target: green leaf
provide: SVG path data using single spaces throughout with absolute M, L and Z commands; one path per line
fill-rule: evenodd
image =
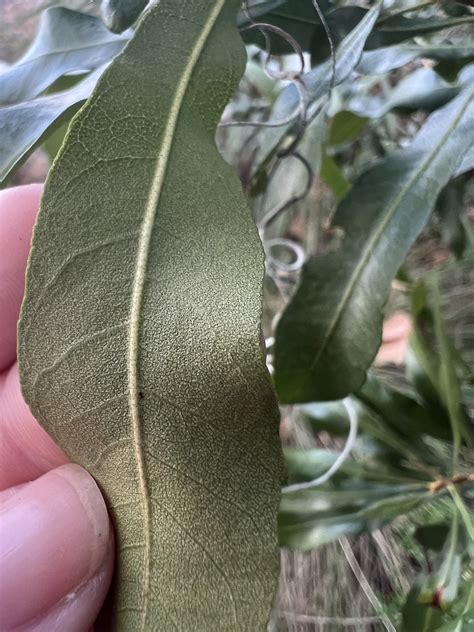
M 384 18 L 380 19 L 378 23 L 372 39 L 369 43 L 369 48 L 373 48 L 395 44 L 408 39 L 434 33 L 438 31 L 466 24 L 470 24 L 474 23 L 474 16 L 471 15 L 452 18 L 430 16 L 426 17 L 407 17 L 399 15 L 397 16 Z
M 333 77 L 333 64 L 329 61 L 313 69 L 302 76 L 302 81 L 307 93 L 308 105 L 313 104 L 329 93 L 333 78 L 335 86 L 343 82 L 349 77 L 359 61 L 366 41 L 381 9 L 379 1 L 362 19 L 341 43 L 336 52 L 336 60 L 334 78 Z M 262 128 L 259 137 L 259 145 L 256 151 L 254 162 L 256 168 L 260 167 L 268 158 L 295 123 L 283 123 L 276 127 Z M 289 117 L 297 111 L 300 100 L 300 92 L 292 83 L 282 91 L 275 103 L 268 121 L 275 125 Z
M 328 471 L 340 455 L 337 451 L 316 448 L 308 450 L 293 448 L 285 448 L 284 454 L 290 482 L 311 481 Z M 413 482 L 408 473 L 404 473 L 381 462 L 370 463 L 364 460 L 358 461 L 351 458 L 346 460 L 334 474 L 331 478 L 331 483 L 336 486 L 342 481 L 343 485 L 348 480 L 352 482 L 359 481 L 368 481 L 390 483 L 404 483 L 409 479 Z
M 333 224 L 344 229 L 345 237 L 339 250 L 320 257 L 311 257 L 304 266 L 300 285 L 279 322 L 275 348 L 275 382 L 280 399 L 284 403 L 339 399 L 361 387 L 381 341 L 382 313 L 393 279 L 402 263 L 409 248 L 425 224 L 440 191 L 454 173 L 464 154 L 474 141 L 474 88 L 470 87 L 430 117 L 409 147 L 395 152 L 362 175 L 338 207 Z
M 419 526 L 416 530 L 414 536 L 418 542 L 428 549 L 430 549 L 438 552 L 441 551 L 447 538 L 449 530 L 449 525 L 444 523 L 440 524 L 436 524 L 423 526 Z
M 248 13 L 242 11 L 239 16 L 238 23 L 242 31 L 242 36 L 245 42 L 256 44 L 262 48 L 266 48 L 266 42 L 258 29 L 247 29 L 251 25 L 249 13 L 254 22 L 265 23 L 282 30 L 295 39 L 304 50 L 310 50 L 316 27 L 320 26 L 321 22 L 312 2 L 304 0 L 271 0 L 262 2 L 249 3 Z M 267 34 L 270 40 L 272 54 L 277 55 L 293 53 L 295 49 L 282 37 L 268 30 Z M 317 0 L 323 12 L 326 12 L 330 5 L 329 0 Z
M 354 397 L 354 404 L 356 407 L 359 421 L 359 425 L 362 430 L 389 448 L 392 454 L 392 458 L 395 457 L 395 465 L 400 466 L 400 460 L 404 459 L 404 470 L 407 466 L 406 459 L 416 464 L 418 469 L 421 465 L 424 472 L 424 476 L 431 471 L 431 481 L 433 476 L 441 473 L 437 471 L 434 475 L 431 467 L 426 468 L 426 464 L 434 466 L 439 470 L 440 463 L 439 455 L 433 452 L 420 437 L 408 437 L 390 424 L 377 412 Z M 412 476 L 413 472 L 406 471 Z
M 331 145 L 336 145 L 351 141 L 359 135 L 366 125 L 367 121 L 367 118 L 359 116 L 349 111 L 339 111 L 332 119 L 330 123 L 329 137 L 328 142 Z
M 427 474 L 420 470 L 416 472 L 408 468 L 407 459 L 416 462 L 418 469 L 421 464 L 427 463 L 437 465 L 439 460 L 438 456 L 432 454 L 429 448 L 416 433 L 408 431 L 403 432 L 413 405 L 410 400 L 406 403 L 402 398 L 404 419 L 398 421 L 396 412 L 390 415 L 391 420 L 396 419 L 396 423 L 389 423 L 383 415 L 389 404 L 391 397 L 388 393 L 383 399 L 378 398 L 377 405 L 370 405 L 370 399 L 373 393 L 368 392 L 365 403 L 361 396 L 353 401 L 356 408 L 360 430 L 367 435 L 374 438 L 378 443 L 375 452 L 372 445 L 369 450 L 363 448 L 361 459 L 366 464 L 372 464 L 380 470 L 384 470 L 389 466 L 388 474 L 393 474 L 414 480 L 432 480 L 433 474 L 426 478 Z M 304 419 L 316 432 L 325 431 L 336 436 L 344 436 L 348 434 L 349 424 L 346 410 L 341 401 L 315 402 L 298 407 Z M 449 421 L 444 419 L 449 437 Z M 398 407 L 401 407 L 395 396 L 394 400 Z
M 381 17 L 374 27 L 367 41 L 366 50 L 384 48 L 407 40 L 464 24 L 472 24 L 474 16 L 468 16 L 455 18 L 415 17 L 395 16 L 390 18 Z M 347 6 L 337 8 L 327 13 L 326 18 L 331 34 L 337 45 L 354 27 L 364 16 L 368 10 L 358 6 Z M 312 46 L 309 50 L 313 64 L 319 63 L 328 56 L 330 51 L 322 25 L 315 27 L 313 37 Z
M 453 253 L 460 259 L 468 248 L 469 244 L 469 236 L 463 223 L 463 219 L 465 214 L 464 203 L 464 196 L 466 188 L 466 181 L 464 177 L 459 177 L 450 182 L 442 191 L 439 196 L 434 211 L 440 222 L 440 232 L 443 243 L 448 246 Z
M 444 105 L 457 95 L 462 90 L 462 85 L 451 85 L 446 82 L 433 70 L 429 68 L 419 68 L 409 74 L 399 82 L 387 97 L 375 96 L 361 96 L 351 99 L 347 107 L 354 113 L 374 118 L 380 118 L 393 109 L 408 113 L 418 110 L 432 111 Z
M 0 135 L 2 142 L 0 149 L 0 183 L 5 180 L 9 173 L 23 161 L 35 147 L 42 143 L 48 134 L 69 119 L 76 112 L 89 96 L 104 69 L 100 68 L 69 90 L 48 96 L 41 97 L 28 101 L 0 108 Z
M 19 360 L 23 392 L 34 414 L 71 458 L 91 471 L 102 489 L 115 526 L 119 574 L 110 599 L 113 610 L 104 613 L 100 629 L 241 631 L 265 629 L 278 579 L 277 517 L 283 466 L 278 434 L 278 410 L 260 343 L 261 291 L 264 255 L 237 177 L 216 150 L 215 129 L 223 109 L 236 88 L 245 67 L 245 52 L 234 23 L 240 0 L 198 0 L 186 4 L 186 12 L 177 9 L 175 0 L 161 0 L 143 18 L 132 41 L 104 74 L 88 104 L 76 118 L 48 179 L 36 226 L 19 331 Z
M 426 434 L 440 439 L 447 440 L 451 439 L 449 419 L 442 410 L 435 416 L 415 400 L 400 392 L 386 388 L 370 371 L 366 381 L 357 394 L 358 399 L 380 416 L 389 426 L 414 441 L 418 441 L 421 435 Z
M 321 488 L 311 489 L 283 494 L 280 510 L 279 523 L 280 542 L 282 546 L 302 550 L 308 550 L 344 536 L 349 536 L 371 531 L 387 524 L 399 515 L 405 514 L 424 503 L 433 500 L 426 493 L 426 489 L 420 486 L 383 486 L 367 484 L 358 486 L 346 491 L 332 491 Z
M 351 183 L 346 179 L 342 171 L 332 156 L 330 156 L 325 150 L 322 159 L 320 174 L 321 178 L 331 190 L 337 201 L 342 200 L 349 191 L 351 187 Z
M 402 623 L 401 632 L 435 632 L 443 622 L 442 612 L 439 608 L 419 602 L 420 590 L 420 585 L 423 580 L 421 577 L 409 593 L 402 611 Z
M 447 336 L 446 330 L 441 311 L 441 300 L 436 280 L 432 285 L 434 328 L 439 351 L 439 375 L 438 380 L 441 398 L 449 413 L 453 440 L 453 475 L 458 474 L 459 454 L 463 437 L 471 447 L 474 443 L 474 438 L 470 429 L 466 423 L 461 406 L 462 400 L 461 385 L 456 372 L 456 360 L 453 353 L 453 348 Z
M 439 394 L 438 373 L 439 360 L 432 346 L 425 336 L 426 320 L 432 320 L 431 310 L 429 310 L 426 284 L 420 280 L 412 287 L 411 305 L 414 325 L 409 339 L 409 344 L 405 359 L 407 380 L 411 383 L 423 405 L 429 409 L 432 415 L 441 414 L 449 419 L 447 412 Z
M 85 72 L 97 69 L 118 54 L 129 38 L 129 34 L 118 36 L 111 34 L 104 26 L 101 19 L 61 7 L 54 7 L 43 12 L 38 33 L 31 47 L 22 58 L 0 75 L 0 105 L 29 101 L 40 94 L 62 76 L 69 73 L 80 71 Z
M 311 2 L 303 0 L 270 0 L 262 3 L 257 2 L 250 4 L 250 13 L 254 21 L 267 23 L 280 28 L 295 38 L 302 49 L 312 54 L 313 65 L 319 63 L 329 55 L 329 45 L 324 28 Z M 472 24 L 474 16 L 469 15 L 456 17 L 427 17 L 383 16 L 375 26 L 367 44 L 368 49 L 386 47 L 423 35 L 465 24 Z M 334 41 L 337 46 L 367 13 L 367 9 L 357 6 L 346 6 L 330 9 L 331 5 L 325 0 L 319 2 Z M 293 49 L 286 40 L 270 33 L 271 50 L 274 55 L 293 53 Z M 263 48 L 267 47 L 265 41 L 257 29 L 242 32 L 246 43 L 253 43 Z M 243 11 L 239 18 L 239 25 L 243 28 L 249 25 L 249 21 Z
M 312 427 L 317 431 L 326 431 L 333 435 L 340 436 L 345 436 L 349 430 L 349 422 L 346 409 L 341 402 L 315 402 L 301 406 L 299 410 L 302 414 L 305 420 L 311 423 Z
M 453 60 L 468 60 L 474 56 L 474 46 L 470 43 L 463 45 L 457 45 L 446 43 L 441 43 L 425 46 L 412 43 L 407 43 L 396 46 L 392 46 L 364 52 L 360 62 L 357 67 L 357 72 L 361 74 L 384 74 L 388 72 L 399 68 L 418 58 L 426 58 L 449 63 L 451 66 Z
M 101 5 L 101 12 L 104 22 L 111 31 L 115 33 L 120 33 L 134 24 L 150 0 L 102 0 Z

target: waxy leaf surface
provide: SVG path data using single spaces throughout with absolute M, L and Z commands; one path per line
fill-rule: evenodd
M 46 185 L 34 237 L 20 328 L 20 367 L 23 390 L 33 412 L 68 454 L 93 474 L 104 492 L 117 532 L 117 571 L 115 585 L 99 629 L 221 632 L 265 630 L 278 576 L 277 519 L 282 470 L 277 408 L 260 341 L 261 287 L 264 266 L 261 245 L 235 174 L 218 153 L 214 140 L 218 118 L 241 78 L 245 63 L 244 49 L 235 26 L 239 0 L 196 0 L 184 3 L 162 0 L 142 21 L 132 41 L 101 78 L 91 99 L 76 117 Z

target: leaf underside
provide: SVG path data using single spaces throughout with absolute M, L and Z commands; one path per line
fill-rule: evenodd
M 214 134 L 219 117 L 244 71 L 245 55 L 235 24 L 239 0 L 197 0 L 185 3 L 163 0 L 147 14 L 129 45 L 104 74 L 88 104 L 78 113 L 46 185 L 35 232 L 19 331 L 19 358 L 23 392 L 34 414 L 69 455 L 92 473 L 102 488 L 115 525 L 117 540 L 117 578 L 101 628 L 119 630 L 245 631 L 265 629 L 278 577 L 277 518 L 282 472 L 277 407 L 260 344 L 261 286 L 264 262 L 261 246 L 237 178 L 215 149 Z

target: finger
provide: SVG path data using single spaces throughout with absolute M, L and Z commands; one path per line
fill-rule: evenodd
M 16 362 L 8 371 L 0 376 L 0 490 L 33 480 L 50 470 L 69 461 L 66 456 L 33 417 L 21 394 Z
M 89 581 L 72 593 L 66 596 L 58 605 L 45 615 L 25 625 L 15 628 L 14 632 L 83 632 L 87 630 L 93 632 L 94 628 L 90 627 L 97 617 L 106 596 L 113 572 L 113 540 L 110 541 L 110 554 L 106 559 L 102 567 Z
M 23 486 L 15 493 L 3 492 L 0 498 L 0 517 L 2 525 L 2 535 L 0 542 L 0 630 L 5 631 L 46 631 L 64 630 L 81 632 L 91 626 L 101 606 L 110 582 L 113 559 L 112 534 L 104 501 L 96 484 L 90 475 L 77 465 L 69 464 L 52 470 L 35 481 Z
M 0 191 L 0 371 L 6 369 L 14 362 L 16 355 L 16 327 L 24 291 L 24 281 L 27 259 L 30 247 L 32 231 L 42 190 L 42 185 L 35 184 Z
M 410 316 L 404 312 L 396 312 L 383 322 L 383 342 L 393 342 L 403 338 L 408 338 L 412 328 L 412 321 Z

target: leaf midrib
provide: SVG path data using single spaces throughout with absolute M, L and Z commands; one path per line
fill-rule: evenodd
M 150 499 L 143 455 L 139 405 L 138 364 L 139 340 L 142 305 L 150 247 L 157 209 L 172 147 L 178 119 L 192 74 L 207 40 L 227 0 L 216 0 L 190 53 L 188 61 L 178 82 L 166 122 L 162 141 L 140 231 L 135 274 L 132 291 L 128 361 L 129 404 L 131 420 L 133 444 L 136 458 L 144 521 L 144 559 L 145 557 L 143 584 L 144 605 L 142 613 L 141 628 L 145 630 L 150 580 L 150 548 L 151 518 Z
M 368 242 L 365 249 L 362 250 L 362 256 L 349 279 L 349 282 L 332 320 L 323 344 L 322 344 L 311 365 L 310 370 L 313 370 L 333 335 L 347 303 L 351 296 L 357 283 L 359 275 L 369 260 L 375 246 L 380 239 L 403 199 L 414 183 L 429 166 L 438 152 L 438 148 L 444 143 L 463 115 L 470 103 L 473 96 L 473 90 L 470 90 L 463 106 L 440 140 L 436 144 L 425 160 L 416 171 L 401 190 L 388 210 L 385 217 L 374 232 L 372 237 Z

